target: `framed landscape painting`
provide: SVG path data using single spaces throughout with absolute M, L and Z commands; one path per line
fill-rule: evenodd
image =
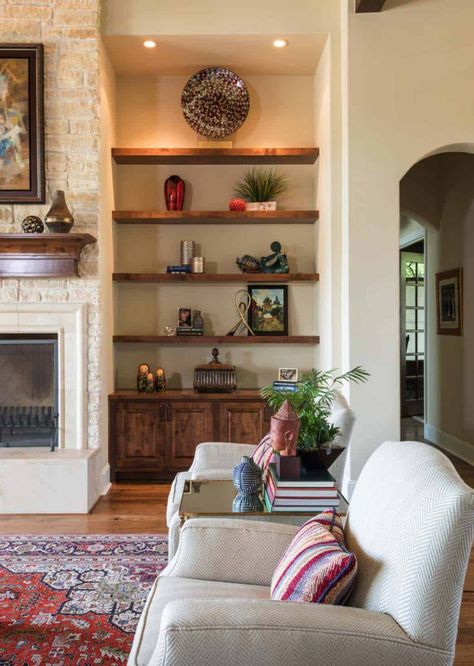
M 461 336 L 463 324 L 463 273 L 461 268 L 442 272 L 436 274 L 437 294 L 437 333 L 443 335 L 452 335 Z
M 10 44 L 0 44 L 0 203 L 43 203 L 45 195 L 44 164 L 43 56 L 43 44 L 24 45 Z
M 284 336 L 288 335 L 288 289 L 287 285 L 270 286 L 264 285 L 252 285 L 247 288 L 251 298 L 248 314 L 248 324 L 255 335 L 266 336 Z

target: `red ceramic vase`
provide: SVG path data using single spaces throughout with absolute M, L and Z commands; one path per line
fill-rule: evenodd
M 185 183 L 178 175 L 172 175 L 165 181 L 164 188 L 164 192 L 165 202 L 167 210 L 174 210 L 179 211 L 183 209 L 185 189 Z

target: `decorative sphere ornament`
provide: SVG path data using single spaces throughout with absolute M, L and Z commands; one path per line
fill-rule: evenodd
M 21 226 L 23 233 L 27 233 L 32 234 L 36 233 L 37 234 L 43 233 L 44 229 L 44 225 L 42 220 L 38 217 L 33 215 L 28 216 L 22 221 Z
M 232 211 L 244 211 L 247 209 L 247 205 L 246 201 L 240 198 L 234 198 L 229 201 L 229 210 Z

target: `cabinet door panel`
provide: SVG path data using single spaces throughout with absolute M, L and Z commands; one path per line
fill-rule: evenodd
M 160 405 L 135 404 L 131 406 L 126 406 L 118 410 L 118 418 L 119 424 L 117 442 L 117 467 L 131 469 L 149 467 L 158 468 L 164 466 L 164 425 L 160 416 Z
M 269 430 L 269 415 L 264 403 L 248 402 L 222 402 L 220 405 L 220 440 L 226 442 L 232 442 L 250 444 L 257 444 Z
M 165 459 L 166 465 L 174 469 L 188 469 L 192 462 L 196 446 L 203 441 L 212 441 L 213 435 L 212 408 L 210 402 L 196 401 L 169 401 L 166 405 L 166 444 Z

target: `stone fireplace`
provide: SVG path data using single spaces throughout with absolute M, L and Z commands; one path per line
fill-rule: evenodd
M 29 304 L 0 304 L 0 425 L 2 429 L 0 451 L 0 510 L 5 513 L 71 513 L 88 511 L 105 487 L 97 448 L 88 448 L 88 374 L 87 305 L 68 303 L 39 303 Z M 56 450 L 51 452 L 46 423 L 50 412 L 54 417 Z

